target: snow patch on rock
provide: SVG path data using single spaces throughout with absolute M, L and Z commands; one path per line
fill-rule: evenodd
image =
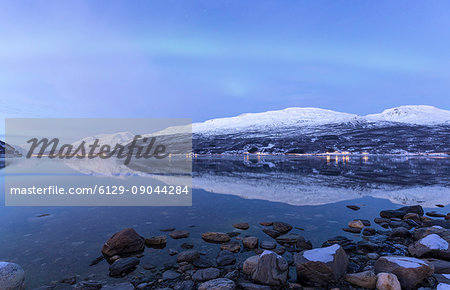
M 424 261 L 415 258 L 405 257 L 385 257 L 385 259 L 400 266 L 400 267 L 407 268 L 419 268 L 419 267 L 427 265 Z
M 332 245 L 333 246 L 323 248 L 319 248 L 305 251 L 303 254 L 303 257 L 310 261 L 314 261 L 327 263 L 333 261 L 333 256 L 340 247 L 340 246 L 336 244 Z
M 431 234 L 423 238 L 418 242 L 430 249 L 435 250 L 447 250 L 449 246 L 448 242 L 441 238 L 439 235 L 435 234 Z

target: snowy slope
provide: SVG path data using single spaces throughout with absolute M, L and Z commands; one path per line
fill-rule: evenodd
M 413 124 L 420 125 L 429 125 L 450 123 L 450 111 L 437 108 L 432 106 L 421 105 L 402 106 L 385 110 L 381 113 L 377 114 L 370 114 L 365 117 L 368 121 L 377 122 L 381 121 L 394 122 Z
M 128 143 L 133 139 L 134 136 L 135 135 L 129 132 L 118 132 L 120 133 L 108 134 L 102 134 L 90 137 L 87 137 L 73 143 L 72 144 L 76 148 L 81 142 L 85 141 L 85 147 L 89 146 L 89 145 L 94 143 L 95 139 L 99 139 L 99 145 L 108 145 L 112 147 L 113 147 L 117 144 L 119 144 L 124 145 Z

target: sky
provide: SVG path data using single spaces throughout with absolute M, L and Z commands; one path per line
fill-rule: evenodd
M 363 115 L 402 105 L 425 104 L 450 110 L 450 1 L 440 1 L 331 1 L 237 1 L 208 0 L 202 1 L 114 1 L 59 1 L 3 1 L 0 5 L 0 117 L 114 117 L 121 118 L 140 117 L 191 118 L 196 122 L 213 118 L 233 116 L 243 113 L 283 109 L 289 107 L 316 107 Z

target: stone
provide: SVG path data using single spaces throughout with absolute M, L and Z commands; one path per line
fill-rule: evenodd
M 179 252 L 174 249 L 168 249 L 168 254 L 171 256 L 177 255 L 178 253 Z
M 359 233 L 362 231 L 360 230 L 362 229 L 358 228 L 346 227 L 348 228 L 343 228 L 343 232 L 344 231 L 352 233 Z
M 175 230 L 175 228 L 163 228 L 165 229 L 160 229 L 161 232 L 171 232 Z
M 353 205 L 347 205 L 346 207 L 355 211 L 359 210 L 361 208 L 359 206 Z
M 221 243 L 230 241 L 231 239 L 229 235 L 225 233 L 217 232 L 207 232 L 202 234 L 202 239 L 208 242 L 217 243 Z
M 434 267 L 434 273 L 441 274 L 450 274 L 450 261 L 444 261 L 444 260 L 429 258 L 431 259 L 425 259 L 426 262 Z
M 145 244 L 147 247 L 161 249 L 165 247 L 167 242 L 167 240 L 166 236 L 162 235 L 164 236 L 158 236 L 147 238 L 145 240 Z
M 227 250 L 235 253 L 240 251 L 240 243 L 237 241 L 230 241 L 230 242 L 223 244 L 221 244 L 221 250 Z
M 199 285 L 198 290 L 234 290 L 236 286 L 234 282 L 232 280 L 225 278 L 218 278 L 203 283 Z
M 246 237 L 242 239 L 242 241 L 244 248 L 251 249 L 257 247 L 258 243 L 258 238 L 253 236 L 249 237 Z
M 260 247 L 263 249 L 266 249 L 271 250 L 276 248 L 276 243 L 272 241 L 263 241 L 260 243 Z
M 417 206 L 407 206 L 394 210 L 385 210 L 380 212 L 380 216 L 383 218 L 398 218 L 402 219 L 406 214 L 411 213 L 415 213 L 421 216 L 424 214 L 423 208 L 419 205 L 415 205 Z
M 234 227 L 238 229 L 245 230 L 249 229 L 249 224 L 245 222 L 239 222 L 241 223 L 236 223 L 232 225 Z
M 176 290 L 194 290 L 195 286 L 195 283 L 191 280 L 187 280 L 180 282 L 176 284 L 175 285 L 173 289 Z
M 122 258 L 115 261 L 109 268 L 109 275 L 112 277 L 121 277 L 133 271 L 139 263 L 140 262 L 138 258 L 134 257 L 131 257 L 127 258 Z
M 406 238 L 411 236 L 411 234 L 407 228 L 403 227 L 397 227 L 396 229 L 395 227 L 389 235 L 390 238 Z
M 243 272 L 248 275 L 250 275 L 252 274 L 254 269 L 255 269 L 259 259 L 259 255 L 254 255 L 256 256 L 252 256 L 246 259 L 243 264 Z
M 60 283 L 72 285 L 76 284 L 77 279 L 76 276 L 70 276 L 72 277 L 68 277 L 63 279 L 59 281 Z
M 446 214 L 442 214 L 438 213 L 435 211 L 430 211 L 432 212 L 427 212 L 426 215 L 431 217 L 444 218 L 446 217 Z
M 121 283 L 114 284 L 108 285 L 106 285 L 101 288 L 103 290 L 133 290 L 136 288 L 129 282 L 123 282 Z
M 377 277 L 374 271 L 366 271 L 362 272 L 349 274 L 346 274 L 344 277 L 345 281 L 357 286 L 370 289 L 374 289 L 376 287 Z
M 372 260 L 377 260 L 379 257 L 380 256 L 376 253 L 369 253 L 368 252 L 367 257 Z
M 180 273 L 177 272 L 172 270 L 168 270 L 164 272 L 163 271 L 162 278 L 164 280 L 174 280 L 180 277 Z
M 199 258 L 200 256 L 200 252 L 196 250 L 188 250 L 180 252 L 177 256 L 177 261 L 178 263 L 183 262 L 191 262 Z
M 432 266 L 426 262 L 416 258 L 399 256 L 383 256 L 378 259 L 375 263 L 375 273 L 392 273 L 396 275 L 402 287 L 406 289 L 413 289 L 426 278 L 432 275 L 434 270 Z
M 364 226 L 363 222 L 360 220 L 355 220 L 348 222 L 348 226 L 351 228 L 356 228 L 362 230 L 360 229 L 364 228 Z
M 402 289 L 399 281 L 396 275 L 395 275 L 391 273 L 380 273 L 377 275 L 376 288 L 378 290 L 400 290 Z
M 298 244 L 296 243 L 300 240 L 305 240 L 302 236 L 295 234 L 286 234 L 278 237 L 276 239 L 277 242 L 282 245 L 287 244 Z
M 180 247 L 187 250 L 187 249 L 191 249 L 194 248 L 194 245 L 190 243 L 182 243 Z
M 421 219 L 419 215 L 420 214 L 414 213 L 407 213 L 403 218 L 404 220 L 409 219 L 413 220 L 418 223 L 421 223 Z
M 4 262 L 0 262 L 0 289 L 11 290 L 20 290 L 25 289 L 25 273 L 23 269 L 20 265 L 14 263 Z
M 102 284 L 101 282 L 97 281 L 89 280 L 85 280 L 87 281 L 82 281 L 76 284 L 73 289 L 76 290 L 92 290 L 101 289 L 103 285 Z
M 432 227 L 428 227 L 418 228 L 414 230 L 413 237 L 415 240 L 419 240 L 431 234 L 436 234 L 448 242 L 450 241 L 450 230 L 444 228 L 440 226 L 430 226 Z
M 371 236 L 376 234 L 376 230 L 373 228 L 371 228 L 367 227 L 363 229 L 362 234 L 365 236 Z
M 213 266 L 211 262 L 201 257 L 197 259 L 196 259 L 192 262 L 193 266 L 195 266 L 197 268 L 208 268 L 212 266 Z
M 227 250 L 222 250 L 224 251 L 220 251 L 216 259 L 216 262 L 218 266 L 225 266 L 233 264 L 236 262 L 236 259 L 233 253 Z
M 272 226 L 273 230 L 274 230 L 281 233 L 282 234 L 288 233 L 293 227 L 290 225 L 284 222 L 279 222 L 273 222 Z
M 259 257 L 258 261 L 256 265 L 252 272 L 252 278 L 255 282 L 266 285 L 275 286 L 280 286 L 286 284 L 287 280 L 288 272 L 289 267 L 287 261 L 282 257 L 271 251 L 264 251 Z
M 108 259 L 116 255 L 121 257 L 125 257 L 142 253 L 145 247 L 144 238 L 137 234 L 133 228 L 128 228 L 123 230 L 116 233 L 107 240 L 102 249 L 103 255 L 107 257 L 108 261 L 112 262 Z
M 303 251 L 303 252 L 294 254 L 294 262 L 297 273 L 297 278 L 299 283 L 313 286 L 320 285 L 325 285 L 339 280 L 346 272 L 347 267 L 349 263 L 348 257 L 343 248 L 337 244 L 332 245 L 332 246 Z
M 232 280 L 236 280 L 238 279 L 240 275 L 239 270 L 234 270 L 232 271 L 231 271 L 226 274 L 225 274 L 224 278 L 226 278 Z
M 273 238 L 276 238 L 280 236 L 281 235 L 283 234 L 275 230 L 271 229 L 263 229 L 263 232 Z
M 263 226 L 272 226 L 273 222 L 260 222 L 259 224 Z
M 207 269 L 202 269 L 198 270 L 192 275 L 192 279 L 197 282 L 201 282 L 210 280 L 218 278 L 220 275 L 220 270 L 216 268 L 205 268 Z
M 416 242 L 408 247 L 408 250 L 412 256 L 419 257 L 419 258 L 424 257 L 438 258 L 446 260 L 450 260 L 450 254 L 449 243 L 438 235 L 436 234 L 430 234 Z
M 182 230 L 175 230 L 177 231 L 172 231 L 169 235 L 171 238 L 176 239 L 180 239 L 189 237 L 190 233 L 188 231 Z

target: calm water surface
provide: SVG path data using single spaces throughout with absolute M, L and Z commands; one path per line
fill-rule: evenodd
M 295 229 L 291 232 L 301 234 L 318 247 L 327 239 L 340 234 L 358 240 L 359 236 L 341 231 L 349 220 L 356 218 L 373 219 L 383 209 L 397 208 L 404 205 L 421 204 L 427 209 L 447 213 L 450 202 L 450 160 L 446 158 L 395 158 L 387 156 L 372 157 L 328 158 L 245 157 L 197 158 L 193 160 L 193 206 L 186 207 L 0 207 L 0 260 L 15 262 L 24 267 L 27 278 L 27 289 L 39 286 L 74 275 L 79 275 L 79 280 L 91 275 L 100 280 L 114 280 L 107 276 L 108 266 L 106 262 L 90 267 L 90 262 L 101 254 L 101 246 L 113 233 L 132 226 L 140 235 L 147 237 L 161 234 L 160 229 L 171 227 L 188 230 L 190 238 L 179 240 L 168 239 L 167 247 L 162 250 L 146 249 L 140 265 L 132 275 L 147 275 L 142 265 L 149 263 L 159 267 L 166 263 L 175 263 L 177 258 L 168 256 L 167 248 L 181 250 L 180 245 L 184 242 L 194 243 L 197 249 L 205 251 L 212 260 L 219 251 L 219 246 L 205 243 L 200 238 L 202 232 L 209 231 L 231 232 L 236 230 L 230 225 L 243 221 L 250 223 L 251 227 L 240 235 L 256 235 L 262 240 L 271 240 L 261 230 L 260 221 L 281 220 L 301 229 Z M 350 204 L 360 205 L 361 209 L 355 212 L 345 207 Z M 252 253 L 244 253 L 238 259 L 243 260 Z M 4 188 L 4 168 L 0 186 Z M 2 191 L 0 202 L 4 204 L 4 195 Z M 434 207 L 438 204 L 445 204 L 444 208 Z M 46 217 L 36 217 L 41 214 L 51 214 Z

